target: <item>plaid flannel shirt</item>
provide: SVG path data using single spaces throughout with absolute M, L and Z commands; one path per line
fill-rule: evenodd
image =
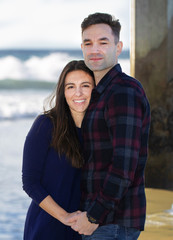
M 128 227 L 132 227 L 143 230 L 145 221 L 146 211 L 146 202 L 144 184 L 144 171 L 147 159 L 148 139 L 150 120 L 150 107 L 142 86 L 138 81 L 122 72 L 119 64 L 117 64 L 103 77 L 97 86 L 93 89 L 90 104 L 84 118 L 82 125 L 82 132 L 84 141 L 83 145 L 85 162 L 82 173 L 82 183 L 81 187 L 82 191 L 81 209 L 87 211 L 89 215 L 96 219 L 100 225 L 111 224 L 119 224 Z

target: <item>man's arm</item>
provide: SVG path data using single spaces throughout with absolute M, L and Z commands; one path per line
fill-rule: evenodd
M 113 151 L 112 156 L 102 188 L 99 192 L 95 200 L 87 211 L 89 215 L 96 219 L 99 223 L 103 222 L 107 215 L 112 209 L 116 212 L 115 207 L 121 200 L 128 190 L 129 187 L 134 180 L 135 173 L 138 163 L 141 140 L 142 119 L 145 111 L 145 107 L 143 101 L 143 96 L 138 93 L 132 88 L 123 88 L 111 96 L 107 103 L 107 106 L 105 110 L 105 119 L 108 129 L 110 137 L 112 143 L 112 147 Z
M 87 213 L 88 212 L 83 212 L 78 214 L 74 216 L 73 216 L 68 220 L 68 224 L 71 225 L 71 228 L 76 231 L 80 233 L 78 234 L 90 235 L 98 228 L 99 224 L 90 223 L 88 220 Z

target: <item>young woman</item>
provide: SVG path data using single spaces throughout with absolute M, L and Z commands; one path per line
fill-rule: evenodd
M 68 219 L 78 213 L 80 197 L 80 169 L 83 164 L 83 159 L 80 150 L 82 141 L 80 133 L 80 129 L 82 121 L 90 100 L 91 92 L 94 86 L 93 74 L 86 66 L 82 60 L 78 61 L 72 61 L 65 66 L 60 76 L 55 93 L 50 100 L 50 105 L 54 104 L 54 106 L 43 114 L 37 117 L 26 138 L 23 155 L 23 166 L 22 171 L 23 189 L 32 199 L 26 218 L 24 233 L 24 240 L 58 240 L 77 240 L 81 239 L 80 235 L 76 232 L 72 230 L 70 226 L 73 223 L 68 223 Z

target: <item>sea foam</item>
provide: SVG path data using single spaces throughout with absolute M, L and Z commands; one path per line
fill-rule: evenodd
M 81 55 L 73 55 L 67 52 L 53 52 L 43 56 L 42 56 L 34 54 L 25 59 L 20 58 L 19 56 L 13 55 L 8 55 L 1 57 L 0 58 L 0 80 L 5 80 L 9 79 L 18 80 L 22 81 L 23 80 L 50 81 L 57 81 L 58 78 L 63 68 L 69 61 L 73 60 L 77 60 L 81 59 Z M 129 58 L 120 58 L 119 61 L 121 65 L 124 72 L 128 74 L 130 73 L 130 63 Z
M 24 61 L 16 57 L 11 55 L 0 58 L 0 80 L 8 79 L 23 80 L 41 80 L 52 81 L 56 81 L 59 75 L 59 74 L 68 61 L 72 60 L 73 58 L 66 53 L 52 53 L 47 56 L 42 57 L 34 56 L 33 56 L 28 59 Z
M 24 50 L 18 51 L 0 51 L 0 121 L 5 120 L 10 120 L 24 118 L 31 118 L 37 115 L 42 112 L 43 106 L 43 102 L 46 97 L 50 95 L 58 81 L 60 73 L 64 67 L 69 61 L 82 59 L 82 55 L 80 50 L 70 51 L 43 51 L 37 50 L 33 51 L 29 51 Z M 123 71 L 128 74 L 130 73 L 130 62 L 128 52 L 124 52 L 126 54 L 119 59 Z
M 43 112 L 43 104 L 45 99 L 50 95 L 51 91 L 45 90 L 38 91 L 32 90 L 26 90 L 22 91 L 18 90 L 19 91 L 1 91 L 0 94 L 0 121 L 9 120 L 15 120 L 23 118 L 33 118 L 37 116 L 39 114 Z

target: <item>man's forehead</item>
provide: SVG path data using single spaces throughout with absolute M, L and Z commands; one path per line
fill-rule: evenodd
M 113 36 L 113 34 L 112 30 L 110 26 L 106 24 L 96 24 L 92 25 L 85 29 L 82 34 L 82 38 L 84 39 L 87 38 L 85 39 L 96 38 L 107 38 L 105 37 L 110 38 L 108 37 Z

